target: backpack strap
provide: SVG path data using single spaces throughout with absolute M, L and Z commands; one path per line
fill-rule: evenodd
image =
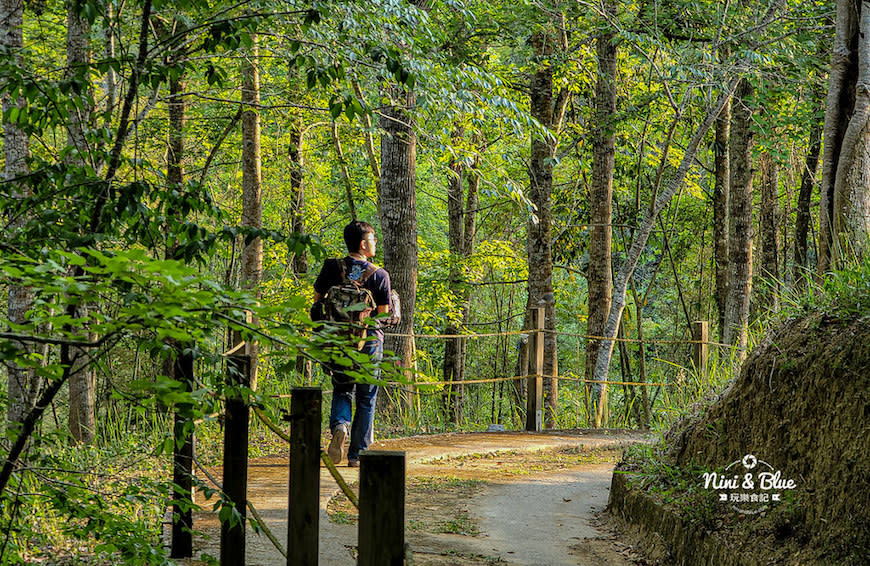
M 359 281 L 361 285 L 364 285 L 367 280 L 380 268 L 372 263 L 368 261 L 368 266 L 362 275 Z
M 347 268 L 347 258 L 341 259 L 336 258 L 334 261 L 337 263 L 341 280 L 341 284 L 348 284 L 349 280 L 347 274 L 348 269 Z

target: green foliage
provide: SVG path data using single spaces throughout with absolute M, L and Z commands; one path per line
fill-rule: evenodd
M 4 564 L 29 563 L 34 559 L 62 560 L 76 555 L 79 544 L 89 547 L 100 562 L 120 564 L 170 564 L 169 559 L 158 539 L 169 486 L 165 479 L 167 470 L 150 458 L 146 447 L 132 442 L 117 443 L 103 448 L 69 447 L 65 434 L 58 432 L 35 440 L 29 465 L 18 474 L 3 499 L 3 511 L 0 517 L 4 525 Z
M 863 257 L 852 261 L 840 268 L 827 273 L 819 280 L 815 279 L 812 274 L 807 274 L 804 286 L 791 289 L 783 295 L 783 302 L 786 308 L 783 312 L 783 316 L 796 316 L 809 312 L 823 312 L 832 317 L 848 319 L 867 316 L 870 312 L 870 257 Z
M 415 333 L 435 334 L 470 317 L 462 332 L 519 331 L 526 302 L 526 228 L 539 214 L 526 195 L 528 143 L 533 136 L 554 143 L 553 238 L 558 329 L 560 375 L 584 378 L 592 131 L 603 126 L 615 133 L 614 263 L 623 257 L 646 205 L 673 173 L 700 114 L 739 59 L 753 62 L 758 150 L 773 152 L 784 168 L 802 151 L 810 124 L 819 119 L 818 89 L 827 66 L 828 4 L 791 2 L 760 48 L 744 42 L 768 4 L 689 1 L 644 4 L 606 19 L 591 6 L 442 0 L 422 11 L 406 1 L 289 3 L 264 0 L 243 4 L 155 0 L 137 90 L 131 91 L 144 1 L 135 1 L 110 14 L 99 1 L 76 3 L 92 25 L 92 64 L 67 70 L 64 63 L 64 3 L 28 3 L 24 49 L 0 56 L 0 92 L 23 104 L 7 106 L 2 119 L 31 135 L 29 174 L 0 184 L 0 206 L 11 221 L 0 243 L 0 277 L 4 290 L 20 285 L 35 291 L 26 322 L 0 331 L 0 362 L 34 370 L 45 387 L 69 379 L 70 366 L 60 353 L 80 347 L 100 375 L 96 449 L 63 450 L 66 394 L 63 388 L 38 426 L 22 467 L 2 494 L 0 523 L 8 534 L 0 559 L 19 562 L 63 539 L 78 542 L 109 562 L 161 563 L 156 513 L 174 498 L 166 477 L 166 457 L 183 438 L 170 433 L 167 417 L 174 410 L 196 420 L 202 460 L 216 462 L 221 439 L 215 416 L 227 391 L 223 353 L 229 331 L 260 341 L 260 388 L 240 392 L 277 420 L 287 402 L 273 399 L 303 381 L 296 358 L 337 364 L 368 381 L 376 368 L 337 337 L 315 332 L 306 315 L 314 275 L 325 256 L 343 253 L 340 229 L 351 215 L 329 125 L 336 120 L 358 217 L 372 221 L 379 216 L 377 186 L 365 151 L 370 136 L 376 157 L 380 108 L 414 99 L 407 110 L 417 129 L 419 277 Z M 625 316 L 627 337 L 667 341 L 687 339 L 686 317 L 711 319 L 711 151 L 708 146 L 643 254 Z M 630 344 L 625 361 L 636 375 L 643 360 L 649 380 L 669 385 L 650 389 L 654 426 L 662 426 L 728 379 L 724 360 L 705 377 L 685 369 L 688 352 L 684 344 Z M 264 229 L 238 228 L 240 203 L 239 61 L 257 45 L 260 55 Z M 461 164 L 465 183 L 480 182 L 476 237 L 470 258 L 453 257 L 447 247 L 444 194 L 448 163 Z M 823 308 L 839 316 L 863 315 L 867 265 L 833 274 L 792 301 L 799 308 Z M 508 383 L 466 387 L 464 428 L 482 429 L 489 422 L 522 423 L 522 410 Z M 613 30 L 618 48 L 618 113 L 605 125 L 593 114 L 597 69 L 593 37 Z M 517 335 L 469 339 L 466 378 L 485 378 L 515 375 Z M 547 131 L 529 115 L 528 75 L 541 65 L 552 65 L 555 91 L 568 95 L 561 130 Z M 185 81 L 185 180 L 179 187 L 167 184 L 168 80 Z M 401 414 L 402 431 L 448 430 L 442 386 L 422 386 L 418 414 Z M 240 292 L 239 251 L 258 237 L 264 242 L 264 281 L 256 292 Z M 560 426 L 583 426 L 589 421 L 586 385 L 568 381 L 560 389 Z M 418 339 L 418 382 L 441 380 L 444 341 Z M 103 466 L 121 447 L 136 454 L 145 470 L 132 465 L 99 479 L 87 472 L 89 459 Z M 633 427 L 638 391 L 614 387 L 611 400 L 616 423 Z M 86 149 L 65 143 L 71 116 L 92 107 L 95 117 L 85 125 Z M 166 370 L 180 353 L 194 356 L 196 381 L 190 389 Z M 282 449 L 254 423 L 252 454 Z M 540 32 L 553 42 L 552 55 L 536 57 L 528 39 Z M 388 357 L 382 368 L 382 383 L 404 380 Z M 95 48 L 97 37 L 115 41 L 115 57 Z M 238 511 L 221 498 L 218 511 L 228 520 L 238 519 Z M 329 379 L 317 363 L 310 383 L 328 386 Z M 129 93 L 129 121 L 121 127 L 120 114 Z M 298 257 L 308 260 L 308 273 L 294 273 Z M 302 179 L 304 205 L 295 187 L 297 174 Z M 459 286 L 451 286 L 451 267 L 460 274 Z M 460 517 L 448 530 L 463 532 Z M 297 214 L 304 233 L 293 233 Z M 110 104 L 109 81 L 118 87 Z M 246 323 L 250 311 L 260 325 Z

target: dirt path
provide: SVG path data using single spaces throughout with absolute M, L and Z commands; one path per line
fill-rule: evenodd
M 416 566 L 508 564 L 518 566 L 628 565 L 617 542 L 596 526 L 595 513 L 606 506 L 612 469 L 622 447 L 645 439 L 636 432 L 566 431 L 541 433 L 488 433 L 421 436 L 377 442 L 373 448 L 406 451 L 408 484 L 406 540 L 413 546 Z M 249 497 L 277 539 L 286 545 L 287 456 L 255 459 L 249 465 Z M 337 487 L 325 468 L 321 470 L 320 564 L 331 566 L 352 566 L 355 562 L 352 553 L 357 544 L 355 518 L 334 509 Z M 284 565 L 283 558 L 265 536 L 248 533 L 247 564 L 252 565 Z M 219 526 L 213 514 L 201 513 L 195 517 L 196 528 L 210 538 L 197 538 L 195 552 L 219 556 Z M 340 471 L 350 484 L 358 482 L 358 470 L 341 466 Z M 337 522 L 330 521 L 327 506 Z

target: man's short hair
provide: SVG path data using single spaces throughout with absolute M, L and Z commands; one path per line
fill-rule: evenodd
M 362 241 L 369 233 L 374 234 L 375 230 L 373 226 L 366 222 L 354 220 L 345 226 L 343 235 L 346 246 L 349 253 L 354 253 L 358 252 Z

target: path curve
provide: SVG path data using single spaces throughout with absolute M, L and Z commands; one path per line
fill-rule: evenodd
M 468 513 L 479 522 L 480 535 L 475 537 L 415 532 L 406 536 L 415 552 L 432 555 L 448 553 L 485 556 L 503 560 L 497 564 L 520 566 L 573 566 L 591 564 L 630 564 L 606 545 L 599 544 L 609 536 L 595 526 L 595 513 L 606 506 L 613 463 L 591 465 L 509 479 L 488 476 L 485 491 L 467 502 Z M 378 441 L 372 449 L 406 451 L 408 475 L 424 475 L 437 469 L 443 475 L 446 466 L 437 459 L 508 451 L 523 452 L 567 448 L 606 448 L 647 441 L 648 437 L 633 431 L 573 431 L 471 433 L 427 435 Z M 249 464 L 248 496 L 279 541 L 287 542 L 287 455 L 253 459 Z M 327 566 L 354 566 L 351 549 L 357 545 L 356 525 L 331 524 L 326 514 L 326 504 L 339 491 L 328 471 L 321 467 L 320 564 Z M 220 528 L 213 513 L 201 512 L 195 515 L 195 528 L 204 534 L 195 540 L 195 555 L 205 552 L 219 557 Z M 277 566 L 286 562 L 265 536 L 255 534 L 249 529 L 246 558 L 248 565 Z M 338 468 L 349 484 L 358 481 L 358 470 L 342 466 Z M 464 564 L 461 559 L 438 564 Z M 193 560 L 179 563 L 187 565 L 200 564 Z

